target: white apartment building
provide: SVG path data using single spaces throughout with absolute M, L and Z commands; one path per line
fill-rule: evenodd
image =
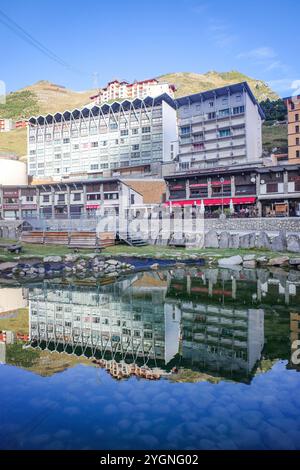
M 14 129 L 15 128 L 15 124 L 13 120 L 11 119 L 0 119 L 0 132 L 8 132 Z
M 130 84 L 129 82 L 116 80 L 109 82 L 105 88 L 101 89 L 97 95 L 91 97 L 92 102 L 95 104 L 102 104 L 111 100 L 133 99 L 138 98 L 143 99 L 148 96 L 152 97 L 156 97 L 166 93 L 173 97 L 176 90 L 175 86 L 167 83 L 161 83 L 154 79 L 148 79 L 143 81 L 137 81 Z
M 90 108 L 78 109 L 71 111 L 30 118 L 28 122 L 28 174 L 34 177 L 59 180 L 67 178 L 81 178 L 88 174 L 92 177 L 101 177 L 106 170 L 132 166 L 149 164 L 157 162 L 170 162 L 174 153 L 174 142 L 178 141 L 176 108 L 173 100 L 167 93 L 155 98 L 149 97 L 144 99 L 126 100 L 100 106 L 96 105 Z
M 264 114 L 248 84 L 244 82 L 226 87 L 183 97 L 175 100 L 178 109 L 179 127 L 179 151 L 178 162 L 179 170 L 202 169 L 223 166 L 258 162 L 262 162 L 262 122 L 264 118 Z

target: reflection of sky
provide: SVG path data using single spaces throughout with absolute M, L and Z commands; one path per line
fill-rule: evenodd
M 300 374 L 292 370 L 286 370 L 286 363 L 278 362 L 271 371 L 254 378 L 251 385 L 223 382 L 217 385 L 205 382 L 196 384 L 171 383 L 166 380 L 151 382 L 133 378 L 127 381 L 116 382 L 102 370 L 84 366 L 79 366 L 48 378 L 43 378 L 30 372 L 9 366 L 0 366 L 0 424 L 0 448 L 59 449 L 152 449 L 211 449 L 300 449 Z

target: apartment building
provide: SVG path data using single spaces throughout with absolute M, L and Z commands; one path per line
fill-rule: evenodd
M 191 171 L 164 177 L 167 185 L 166 197 L 168 205 L 183 207 L 204 204 L 206 217 L 217 217 L 222 210 L 229 211 L 237 216 L 268 217 L 300 217 L 300 165 L 272 166 L 268 167 L 258 166 L 254 165 L 238 165 L 225 168 L 221 167 L 214 169 Z
M 35 178 L 61 180 L 70 178 L 74 179 L 89 175 L 93 178 L 100 177 L 107 171 L 123 167 L 151 164 L 157 162 L 170 162 L 174 152 L 174 146 L 177 141 L 177 125 L 175 103 L 167 93 L 155 98 L 136 99 L 132 101 L 126 100 L 121 103 L 108 104 L 54 114 L 30 118 L 28 124 L 28 173 Z
M 176 87 L 167 83 L 161 83 L 155 79 L 146 79 L 148 80 L 138 81 L 131 83 L 124 81 L 114 80 L 108 83 L 106 87 L 102 88 L 97 95 L 91 97 L 92 102 L 99 105 L 110 101 L 128 99 L 132 100 L 136 98 L 144 99 L 149 96 L 152 97 L 157 97 L 167 92 L 171 97 L 174 97 L 174 92 L 176 91 Z
M 39 218 L 46 219 L 56 218 L 67 219 L 77 219 L 83 217 L 94 217 L 98 215 L 101 210 L 105 212 L 113 209 L 118 215 L 122 210 L 126 211 L 130 207 L 143 204 L 143 199 L 142 195 L 123 182 L 117 179 L 104 179 L 100 181 L 96 180 L 71 182 L 65 183 L 56 183 L 42 184 L 34 186 L 6 186 L 0 187 L 0 215 L 2 219 L 18 219 L 22 220 Z
M 0 119 L 0 132 L 8 132 L 14 129 L 15 128 L 15 124 L 12 119 Z
M 292 164 L 296 164 L 300 162 L 300 95 L 296 96 L 287 98 L 286 97 L 285 102 L 287 106 L 288 114 L 288 162 Z
M 180 170 L 189 170 L 236 164 L 242 164 L 262 161 L 262 122 L 264 118 L 264 114 L 253 94 L 248 84 L 244 82 L 226 87 L 183 97 L 175 100 L 178 109 L 179 127 L 179 145 L 178 166 Z

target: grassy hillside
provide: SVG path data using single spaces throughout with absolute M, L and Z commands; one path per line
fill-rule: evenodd
M 176 96 L 182 96 L 212 89 L 222 87 L 227 85 L 245 81 L 247 81 L 259 102 L 267 99 L 276 100 L 279 98 L 277 94 L 271 90 L 271 89 L 265 82 L 251 78 L 237 71 L 223 72 L 210 71 L 204 74 L 191 73 L 187 72 L 173 73 L 158 77 L 158 81 L 165 82 L 174 83 L 177 88 Z
M 288 145 L 287 129 L 287 125 L 269 126 L 265 124 L 263 127 L 263 131 L 262 135 L 263 139 L 263 149 L 271 153 L 274 148 L 278 148 L 279 153 L 286 153 Z
M 19 129 L 16 129 L 10 132 L 0 133 L 0 153 L 15 154 L 19 156 L 24 156 L 27 152 L 27 141 L 26 137 L 27 131 L 24 127 Z

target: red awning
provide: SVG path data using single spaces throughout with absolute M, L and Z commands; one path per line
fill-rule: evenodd
M 87 204 L 86 207 L 88 209 L 97 209 L 101 206 L 98 204 Z
M 228 198 L 219 198 L 203 199 L 205 207 L 206 206 L 219 206 L 224 205 L 224 206 L 228 205 L 229 207 L 231 200 L 234 205 L 249 204 L 254 204 L 256 201 L 256 197 L 234 197 L 230 198 L 226 197 Z M 192 199 L 190 200 L 170 201 L 166 202 L 167 207 L 168 206 L 169 206 L 171 202 L 172 206 L 180 206 L 201 205 L 201 199 Z

